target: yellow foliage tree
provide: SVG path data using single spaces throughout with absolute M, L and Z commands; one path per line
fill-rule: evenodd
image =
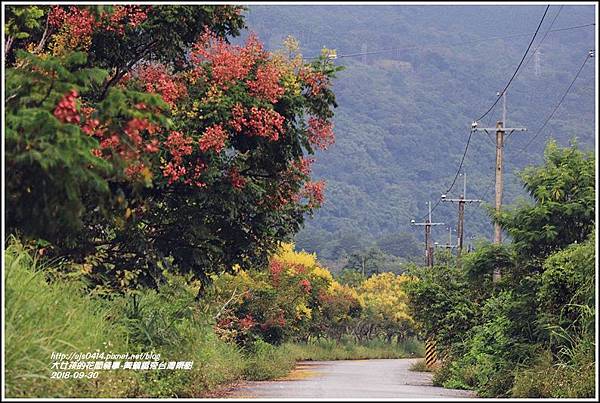
M 408 297 L 404 290 L 405 284 L 411 280 L 408 276 L 391 273 L 384 273 L 372 276 L 362 283 L 359 289 L 359 294 L 364 305 L 364 310 L 363 315 L 364 319 L 362 328 L 364 332 L 369 333 L 365 336 L 371 337 L 374 332 L 380 333 L 384 335 L 390 340 L 395 336 L 402 339 L 412 335 L 414 327 L 414 322 L 408 311 Z

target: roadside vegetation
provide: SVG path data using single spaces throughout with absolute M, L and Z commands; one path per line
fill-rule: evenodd
M 418 280 L 410 283 L 407 291 L 412 314 L 423 334 L 436 340 L 439 355 L 446 358 L 435 373 L 434 382 L 445 387 L 473 389 L 482 397 L 593 397 L 595 393 L 595 311 L 594 160 L 593 155 L 579 151 L 575 145 L 562 149 L 552 142 L 546 148 L 544 165 L 526 169 L 521 175 L 525 187 L 531 196 L 532 202 L 524 202 L 496 217 L 510 237 L 510 241 L 500 246 L 483 243 L 464 257 L 461 269 L 452 264 L 432 268 L 413 268 L 410 272 Z M 493 283 L 492 274 L 495 268 L 500 268 L 501 280 Z
M 343 286 L 334 280 L 326 269 L 317 266 L 313 255 L 295 252 L 287 244 L 271 261 L 271 271 L 217 276 L 208 294 L 200 301 L 196 300 L 197 284 L 182 276 L 165 274 L 165 281 L 158 290 L 146 289 L 108 296 L 87 289 L 83 267 L 64 261 L 49 261 L 39 256 L 39 251 L 25 246 L 12 237 L 5 252 L 6 308 L 6 395 L 13 397 L 152 397 L 188 397 L 201 396 L 222 385 L 242 379 L 261 380 L 279 378 L 289 373 L 297 360 L 323 360 L 414 357 L 422 354 L 422 344 L 415 339 L 404 313 L 396 323 L 380 323 L 377 316 L 394 305 L 366 305 L 373 288 L 368 283 L 357 289 Z M 51 352 L 97 352 L 159 353 L 164 361 L 194 361 L 191 371 L 101 371 L 96 380 L 73 379 L 65 380 L 52 379 Z M 369 282 L 378 284 L 398 279 L 396 275 L 386 274 L 371 278 Z

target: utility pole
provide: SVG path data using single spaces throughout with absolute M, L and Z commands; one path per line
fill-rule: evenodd
M 461 256 L 464 243 L 464 209 L 466 203 L 478 203 L 482 201 L 478 199 L 466 199 L 466 173 L 462 173 L 461 176 L 463 176 L 463 191 L 458 199 L 450 199 L 444 194 L 441 196 L 442 202 L 458 203 L 458 213 L 457 236 L 458 239 L 457 244 L 457 266 L 460 267 L 461 263 Z
M 434 242 L 434 246 L 436 247 L 448 249 L 453 249 L 457 247 L 459 245 L 453 244 L 452 243 L 452 228 L 450 227 L 448 227 L 448 242 L 445 244 L 439 244 L 438 242 Z
M 428 208 L 429 210 L 428 215 L 428 219 L 423 223 L 416 223 L 414 219 L 411 221 L 411 225 L 420 226 L 425 226 L 425 253 L 426 263 L 428 267 L 433 267 L 433 247 L 431 243 L 431 226 L 444 225 L 446 224 L 442 223 L 433 223 L 431 216 L 431 202 L 428 202 Z
M 495 128 L 477 128 L 477 122 L 472 122 L 472 131 L 482 131 L 488 133 L 495 130 L 496 136 L 496 153 L 495 176 L 495 206 L 496 214 L 500 214 L 502 204 L 503 182 L 503 160 L 505 133 L 509 131 L 509 135 L 516 131 L 521 132 L 528 130 L 522 127 L 513 127 L 515 128 L 506 127 L 506 111 L 505 92 L 503 95 L 503 120 L 497 122 Z M 498 222 L 495 220 L 494 227 L 494 243 L 498 245 L 502 243 L 502 235 L 501 228 Z M 500 279 L 500 273 L 499 268 L 495 268 L 493 276 L 494 283 Z

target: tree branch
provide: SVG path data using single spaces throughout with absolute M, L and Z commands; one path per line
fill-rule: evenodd
M 105 98 L 108 91 L 110 87 L 116 83 L 127 73 L 152 50 L 152 48 L 159 40 L 155 40 L 146 45 L 146 46 L 141 53 L 133 57 L 130 62 L 126 63 L 125 66 L 117 66 L 115 75 L 109 80 L 105 84 L 99 99 L 102 100 Z
M 45 45 L 46 42 L 49 36 L 49 17 L 50 13 L 49 12 L 46 18 L 45 30 L 40 41 L 36 47 L 36 53 L 41 51 Z
M 6 42 L 5 45 L 5 60 L 14 42 L 14 36 L 7 36 Z
M 213 319 L 216 320 L 218 319 L 228 305 L 232 302 L 236 295 L 237 290 L 237 286 L 236 286 L 233 291 L 232 295 L 231 296 L 220 309 L 218 313 L 215 315 Z

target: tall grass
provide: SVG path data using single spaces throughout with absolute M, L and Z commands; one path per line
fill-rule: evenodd
M 330 339 L 319 338 L 317 339 L 311 339 L 307 342 L 303 343 L 288 343 L 284 344 L 292 356 L 297 360 L 341 360 L 364 359 L 384 359 L 416 357 L 421 357 L 424 353 L 423 344 L 414 339 L 398 342 L 389 343 L 384 340 L 376 339 L 361 343 L 348 339 L 344 339 L 340 342 Z
M 51 379 L 51 352 L 86 352 L 103 351 L 108 347 L 114 350 L 126 348 L 124 332 L 119 326 L 111 323 L 106 319 L 110 311 L 104 306 L 83 295 L 80 283 L 57 283 L 50 285 L 46 283 L 40 262 L 30 256 L 19 243 L 12 242 L 5 251 L 5 356 L 6 396 L 13 397 L 35 396 L 44 397 L 53 397 L 86 395 L 92 392 L 91 388 L 111 390 L 107 382 L 114 381 L 110 375 L 97 382 L 78 380 L 61 380 Z
M 174 281 L 159 292 L 149 291 L 137 295 L 134 304 L 131 297 L 117 297 L 110 301 L 86 295 L 81 284 L 74 282 L 46 282 L 44 266 L 37 261 L 17 242 L 11 242 L 5 251 L 6 326 L 5 330 L 6 378 L 6 397 L 191 397 L 199 395 L 216 386 L 242 377 L 244 369 L 244 356 L 238 348 L 217 338 L 209 324 L 198 315 L 190 310 L 193 294 Z M 97 352 L 119 353 L 158 352 L 165 361 L 193 361 L 193 370 L 158 371 L 135 371 L 129 370 L 101 371 L 97 380 L 51 379 L 51 352 L 71 353 Z
M 425 359 L 420 359 L 422 360 L 415 361 L 409 368 L 410 371 L 417 372 L 433 372 L 432 368 L 428 367 Z
M 259 339 L 253 343 L 253 345 L 247 356 L 244 374 L 245 378 L 249 380 L 264 380 L 278 378 L 288 374 L 295 367 L 295 360 L 293 356 L 290 352 L 289 347 L 285 345 L 279 346 L 274 346 Z

